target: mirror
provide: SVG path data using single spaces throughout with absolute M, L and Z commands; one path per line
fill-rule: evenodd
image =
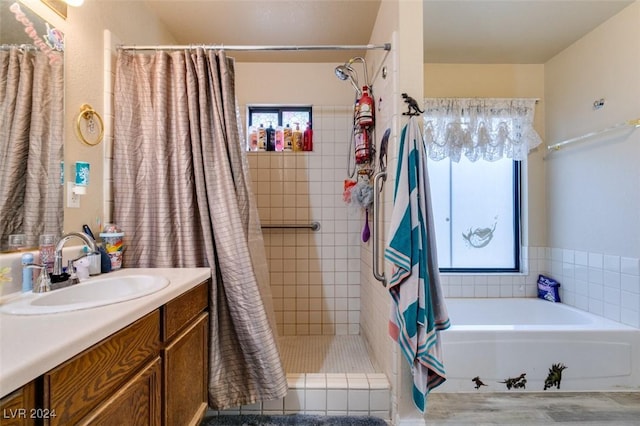
M 9 251 L 37 247 L 39 236 L 46 233 L 61 235 L 63 222 L 63 169 L 64 77 L 63 73 L 64 57 L 64 37 L 62 33 L 22 3 L 3 0 L 0 4 L 0 116 L 0 240 L 0 251 Z

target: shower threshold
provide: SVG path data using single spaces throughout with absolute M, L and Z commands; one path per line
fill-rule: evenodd
M 357 335 L 344 336 L 291 336 L 279 337 L 278 342 L 282 361 L 286 374 L 289 391 L 285 397 L 271 401 L 267 401 L 218 412 L 209 412 L 208 415 L 249 414 L 267 414 L 271 415 L 299 413 L 321 415 L 349 415 L 360 416 L 369 415 L 389 420 L 391 412 L 391 397 L 389 381 L 384 373 L 377 371 L 368 354 L 366 345 L 362 337 Z

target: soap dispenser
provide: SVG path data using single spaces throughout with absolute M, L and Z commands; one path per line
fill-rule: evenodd
M 31 253 L 24 253 L 21 258 L 22 270 L 22 292 L 27 292 L 32 290 L 33 282 L 33 269 L 26 266 L 34 264 L 34 255 Z

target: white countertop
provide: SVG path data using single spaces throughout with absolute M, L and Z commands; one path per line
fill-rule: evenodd
M 115 277 L 119 275 L 162 275 L 171 281 L 169 285 L 155 293 L 135 299 L 110 305 L 82 310 L 44 315 L 23 316 L 0 313 L 0 398 L 36 378 L 72 357 L 199 284 L 210 277 L 210 268 L 185 268 L 131 269 L 125 268 L 96 277 Z

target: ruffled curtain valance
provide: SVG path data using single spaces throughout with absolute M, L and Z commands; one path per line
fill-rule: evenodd
M 463 154 L 472 162 L 482 159 L 489 161 L 495 161 L 505 157 L 517 160 L 525 160 L 529 151 L 543 142 L 533 127 L 536 99 L 451 98 L 426 98 L 424 106 L 424 135 L 429 157 L 436 161 L 448 158 L 457 163 Z

